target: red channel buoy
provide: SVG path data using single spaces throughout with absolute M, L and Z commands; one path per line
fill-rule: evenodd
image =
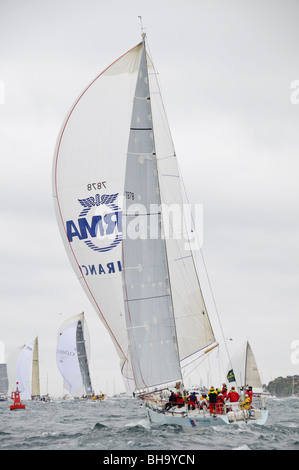
M 14 404 L 10 406 L 10 410 L 23 409 L 25 409 L 25 405 L 21 403 L 20 397 L 20 393 L 18 389 L 18 383 L 17 381 L 16 391 L 12 392 L 11 395 L 11 399 L 15 400 L 14 401 Z

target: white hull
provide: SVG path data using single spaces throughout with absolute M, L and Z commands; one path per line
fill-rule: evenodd
M 148 417 L 151 424 L 160 425 L 179 425 L 185 427 L 206 427 L 222 425 L 226 425 L 240 423 L 253 423 L 261 425 L 265 424 L 267 420 L 268 414 L 268 410 L 255 410 L 254 415 L 249 415 L 248 411 L 244 410 L 240 410 L 235 412 L 230 412 L 226 414 L 218 414 L 212 415 L 207 411 L 182 411 L 176 408 L 172 411 L 166 412 L 158 408 L 152 408 L 149 406 L 145 405 Z

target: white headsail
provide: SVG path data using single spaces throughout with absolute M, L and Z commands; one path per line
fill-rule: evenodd
M 36 338 L 29 343 L 25 346 L 23 346 L 21 351 L 18 357 L 16 367 L 16 382 L 18 382 L 18 387 L 20 394 L 22 400 L 31 400 L 31 392 L 32 386 L 31 377 L 30 373 L 32 369 L 32 361 L 35 342 Z
M 231 358 L 231 363 L 228 369 L 232 368 L 236 383 L 241 387 L 248 386 L 252 386 L 255 391 L 262 391 L 262 385 L 258 368 L 252 349 L 248 341 L 241 346 Z

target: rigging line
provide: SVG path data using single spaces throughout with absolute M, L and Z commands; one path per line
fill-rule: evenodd
M 174 261 L 177 261 L 188 258 L 191 258 L 191 255 L 186 255 L 188 256 L 183 256 L 179 258 L 174 258 Z
M 141 301 L 154 299 L 166 297 L 170 297 L 170 294 L 163 294 L 165 295 L 153 296 L 145 297 L 130 299 L 128 298 L 123 300 L 126 302 Z
M 141 33 L 142 37 L 144 37 L 144 30 L 142 20 L 142 16 L 139 16 L 138 14 L 139 21 L 140 19 L 140 23 Z
M 175 154 L 171 154 L 173 155 L 169 155 L 164 157 L 160 157 L 156 160 L 159 162 L 163 160 L 172 158 L 176 158 L 176 155 Z M 162 175 L 160 176 L 165 176 L 163 175 Z
M 179 175 L 171 174 L 161 174 L 161 176 L 166 177 L 172 177 L 179 178 Z
M 123 213 L 123 216 L 128 217 L 147 216 L 156 215 L 161 215 L 161 212 L 154 212 L 142 213 L 138 213 L 137 211 L 131 213 L 129 212 Z M 138 204 L 137 202 L 136 204 Z
M 210 356 L 208 356 L 202 355 L 195 360 L 191 362 L 185 366 L 183 366 L 184 370 L 184 379 L 190 376 L 194 371 L 194 370 L 198 370 L 199 365 L 208 357 L 208 361 Z M 190 365 L 194 363 L 195 361 L 195 364 L 193 368 L 187 372 L 187 370 L 186 370 Z M 210 367 L 209 368 L 210 370 Z
M 139 131 L 152 131 L 152 128 L 146 127 L 148 128 L 141 128 L 131 127 L 130 130 Z

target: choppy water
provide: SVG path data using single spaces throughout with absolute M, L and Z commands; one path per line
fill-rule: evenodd
M 25 410 L 10 411 L 11 400 L 0 403 L 0 450 L 120 450 L 131 451 L 142 450 L 150 452 L 165 451 L 221 450 L 299 450 L 299 399 L 268 399 L 269 418 L 265 426 L 238 424 L 202 429 L 167 426 L 158 427 L 149 424 L 145 411 L 138 400 L 131 399 L 107 400 L 100 402 L 77 400 L 42 402 L 27 402 Z

